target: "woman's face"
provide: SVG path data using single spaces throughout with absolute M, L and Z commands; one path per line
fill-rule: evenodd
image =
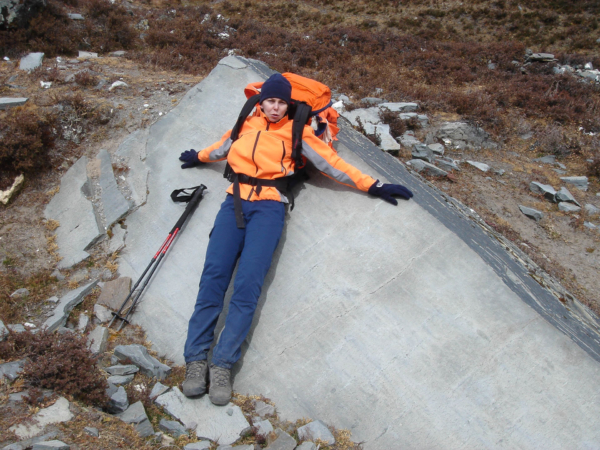
M 287 112 L 288 106 L 286 102 L 280 99 L 276 98 L 269 98 L 262 101 L 261 107 L 268 120 L 271 122 L 277 122 L 283 118 Z

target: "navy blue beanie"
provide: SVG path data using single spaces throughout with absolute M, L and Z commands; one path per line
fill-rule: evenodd
M 267 81 L 265 81 L 261 89 L 260 99 L 260 103 L 269 98 L 277 98 L 282 100 L 289 104 L 290 104 L 292 87 L 289 81 L 278 72 L 270 77 Z

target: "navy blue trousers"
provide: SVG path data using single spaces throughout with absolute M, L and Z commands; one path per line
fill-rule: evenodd
M 230 282 L 236 264 L 239 260 L 238 268 L 224 328 L 213 351 L 212 364 L 229 369 L 241 357 L 241 346 L 249 331 L 265 277 L 271 264 L 273 254 L 279 242 L 283 230 L 285 213 L 285 206 L 282 202 L 268 200 L 251 202 L 242 200 L 242 207 L 247 228 L 237 229 L 232 195 L 228 195 L 216 217 L 214 227 L 209 240 L 204 267 L 194 311 L 190 319 L 184 353 L 186 363 L 198 360 L 205 360 L 214 339 L 214 331 L 223 307 L 225 294 Z

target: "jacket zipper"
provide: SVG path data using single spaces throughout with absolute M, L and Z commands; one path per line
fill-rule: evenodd
M 281 161 L 281 172 L 284 173 L 284 177 L 285 176 L 287 172 L 284 166 L 283 162 L 285 157 L 286 151 L 285 147 L 285 143 L 286 142 L 282 141 L 282 145 L 283 151 Z
M 261 131 L 258 131 L 255 142 L 253 147 L 252 156 L 252 160 L 255 165 L 256 169 L 255 176 L 258 172 L 258 167 L 255 161 L 255 154 Z M 247 199 L 249 202 L 255 190 L 253 186 L 252 188 Z M 267 124 L 267 128 L 268 130 L 268 126 Z

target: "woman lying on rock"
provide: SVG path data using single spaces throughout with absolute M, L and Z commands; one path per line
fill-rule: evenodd
M 231 368 L 241 356 L 241 345 L 249 332 L 263 283 L 284 227 L 287 182 L 296 170 L 298 159 L 292 156 L 293 114 L 299 114 L 292 100 L 292 85 L 282 74 L 274 74 L 263 85 L 256 102 L 260 103 L 261 114 L 239 119 L 234 129 L 227 132 L 220 141 L 201 151 L 187 150 L 181 154 L 182 168 L 223 160 L 228 162 L 228 179 L 234 183 L 226 190 L 228 194 L 218 213 L 211 233 L 194 311 L 190 319 L 184 353 L 186 364 L 186 378 L 183 384 L 183 392 L 188 398 L 205 394 L 209 382 L 209 398 L 214 405 L 225 405 L 232 399 Z M 397 205 L 396 196 L 409 200 L 413 195 L 410 190 L 400 185 L 382 183 L 363 173 L 340 158 L 335 151 L 317 137 L 310 126 L 301 124 L 294 129 L 298 140 L 296 147 L 321 172 L 341 183 L 358 189 Z M 207 361 L 208 352 L 214 339 L 214 331 L 224 303 L 224 297 L 237 262 L 238 269 L 224 328 L 214 349 L 210 366 Z

